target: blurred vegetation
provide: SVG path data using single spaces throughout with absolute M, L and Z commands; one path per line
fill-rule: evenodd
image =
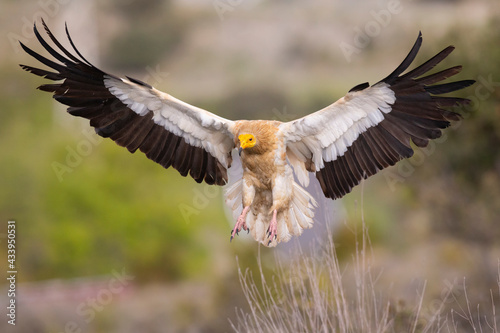
M 21 71 L 17 63 L 36 64 L 24 53 L 0 64 L 0 140 L 2 147 L 0 160 L 0 220 L 16 219 L 17 223 L 19 278 L 21 282 L 100 275 L 126 267 L 141 285 L 187 281 L 203 284 L 218 295 L 209 307 L 220 309 L 224 315 L 213 314 L 202 320 L 211 321 L 212 327 L 227 327 L 227 319 L 242 302 L 235 262 L 236 254 L 241 265 L 256 273 L 256 244 L 239 238 L 229 244 L 229 233 L 232 223 L 224 214 L 221 189 L 201 207 L 192 200 L 206 189 L 172 170 L 165 170 L 138 153 L 132 155 L 109 140 L 98 141 L 97 135 L 88 136 L 86 121 L 74 120 L 50 99 L 48 93 L 33 90 L 43 80 Z M 464 69 L 460 79 L 476 78 L 478 84 L 460 93 L 462 97 L 474 96 L 482 78 L 496 83 L 487 99 L 462 111 L 465 120 L 446 132 L 446 139 L 438 142 L 421 166 L 417 156 L 408 162 L 415 170 L 406 175 L 395 166 L 364 183 L 363 211 L 375 251 L 381 251 L 379 266 L 389 252 L 392 266 L 413 267 L 424 259 L 412 256 L 411 247 L 426 259 L 441 256 L 475 278 L 473 290 L 483 290 L 482 301 L 490 296 L 483 291 L 495 288 L 497 273 L 490 268 L 491 250 L 499 247 L 500 231 L 500 67 L 500 19 L 484 22 L 482 29 L 472 32 L 461 26 L 453 27 L 435 43 L 444 46 L 453 40 L 457 49 L 442 66 L 462 64 Z M 183 54 L 177 51 L 191 52 L 188 37 L 194 25 L 204 15 L 181 11 L 170 1 L 114 1 L 99 4 L 100 8 L 118 21 L 119 33 L 112 33 L 103 53 L 102 68 L 119 68 L 121 72 L 134 71 L 143 73 L 146 67 L 162 63 L 162 68 L 187 70 L 193 63 L 183 63 Z M 217 75 L 231 78 L 224 87 L 224 95 L 214 97 L 198 96 L 186 101 L 232 118 L 265 118 L 287 120 L 324 107 L 347 90 L 338 83 L 344 77 L 332 77 L 326 72 L 319 80 L 305 68 L 302 77 L 309 73 L 314 78 L 274 80 L 265 75 L 250 83 L 235 74 L 240 68 L 232 69 Z M 344 201 L 348 212 L 346 224 L 335 230 L 336 255 L 342 263 L 351 258 L 356 246 L 352 225 L 359 222 L 361 189 L 357 188 Z M 279 68 L 288 76 L 287 69 L 304 58 L 332 62 L 323 49 L 316 55 L 303 55 L 307 50 L 294 40 L 285 49 L 290 59 Z M 53 168 L 53 162 L 65 164 L 69 151 L 90 142 L 91 152 L 59 179 Z M 264 275 L 273 269 L 272 250 L 262 249 Z M 418 62 L 435 54 L 435 48 L 424 42 Z M 367 58 L 381 49 L 371 45 L 362 54 Z M 195 59 L 216 59 L 219 55 L 197 53 Z M 195 210 L 186 220 L 180 210 L 187 206 Z M 402 177 L 392 187 L 388 185 L 387 175 Z M 432 299 L 441 290 L 429 290 Z M 398 262 L 392 256 L 407 256 Z M 0 255 L 5 259 L 5 249 L 2 245 Z
M 171 5 L 171 1 L 157 0 L 145 2 L 133 0 L 121 1 L 116 0 L 107 2 L 105 6 L 119 16 L 118 20 L 123 23 L 119 32 L 112 39 L 106 48 L 106 58 L 110 60 L 105 66 L 127 70 L 138 70 L 143 71 L 147 66 L 152 67 L 175 53 L 176 49 L 182 41 L 189 25 L 189 20 Z M 128 22 L 134 22 L 133 26 Z
M 500 41 L 500 17 L 486 23 L 483 31 L 471 40 L 457 37 L 467 32 L 460 28 L 452 29 L 451 35 L 444 38 L 461 41 L 456 46 L 460 51 L 454 55 L 454 62 L 462 64 L 464 69 L 462 77 L 474 78 L 478 82 L 462 95 L 473 100 L 470 106 L 458 111 L 464 116 L 463 121 L 455 125 L 455 129 L 448 132 L 446 142 L 438 145 L 439 152 L 429 157 L 429 164 L 424 175 L 431 186 L 419 183 L 417 179 L 410 179 L 411 186 L 415 191 L 415 200 L 432 209 L 436 221 L 433 230 L 464 239 L 466 241 L 487 245 L 497 244 L 500 237 L 500 229 L 498 223 L 500 215 L 500 70 L 499 62 L 500 56 L 500 44 L 496 41 Z
M 82 157 L 81 164 L 74 167 L 72 172 L 64 173 L 60 182 L 52 166 L 53 162 L 65 164 L 69 149 L 75 150 L 82 141 L 90 142 L 84 134 L 83 126 L 73 134 L 61 124 L 54 123 L 51 100 L 41 93 L 32 93 L 24 102 L 31 101 L 29 122 L 18 114 L 2 123 L 7 127 L 2 132 L 3 140 L 15 143 L 4 148 L 2 156 L 7 162 L 1 164 L 3 179 L 2 188 L 10 191 L 2 191 L 1 208 L 3 218 L 15 218 L 18 222 L 18 234 L 21 247 L 19 262 L 23 264 L 23 279 L 43 279 L 57 277 L 75 277 L 84 274 L 100 274 L 109 273 L 111 267 L 133 267 L 140 277 L 170 279 L 183 278 L 206 268 L 200 262 L 207 262 L 208 249 L 192 235 L 193 225 L 179 219 L 179 204 L 191 201 L 191 185 L 188 180 L 178 177 L 149 161 L 143 156 L 129 156 L 111 142 L 104 141 L 92 147 L 91 155 Z M 208 219 L 214 229 L 227 227 L 221 212 L 222 202 L 200 216 L 193 216 L 191 223 L 201 227 Z M 172 188 L 185 188 L 184 192 L 172 191 Z M 33 81 L 27 78 L 26 85 L 32 85 Z M 19 91 L 28 91 L 26 86 Z

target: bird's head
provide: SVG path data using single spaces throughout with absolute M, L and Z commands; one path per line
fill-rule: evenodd
M 240 134 L 238 137 L 240 146 L 239 151 L 240 156 L 241 154 L 241 153 L 244 149 L 248 149 L 252 148 L 256 145 L 257 141 L 255 136 L 252 134 L 244 133 L 246 134 Z

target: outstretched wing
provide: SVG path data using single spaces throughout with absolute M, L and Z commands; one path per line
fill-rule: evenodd
M 66 28 L 68 38 L 77 56 L 70 53 L 57 41 L 44 22 L 42 22 L 47 34 L 60 52 L 53 49 L 40 35 L 35 24 L 34 30 L 36 37 L 42 45 L 59 63 L 50 60 L 33 51 L 21 43 L 24 50 L 43 64 L 55 70 L 54 72 L 23 65 L 22 68 L 36 75 L 55 81 L 64 80 L 60 83 L 41 85 L 38 89 L 54 93 L 54 98 L 61 103 L 69 106 L 67 110 L 72 115 L 87 118 L 100 136 L 110 138 L 133 153 L 138 149 L 149 158 L 167 168 L 171 166 L 180 172 L 182 176 L 189 175 L 198 182 L 204 181 L 209 184 L 224 185 L 227 181 L 227 170 L 231 163 L 231 151 L 234 147 L 232 131 L 233 122 L 196 107 L 192 106 L 156 89 L 145 83 L 132 78 L 123 79 L 99 70 L 86 60 L 75 47 Z
M 423 77 L 421 77 L 444 59 L 453 51 L 454 47 L 449 46 L 425 63 L 401 76 L 413 61 L 422 43 L 422 38 L 420 33 L 418 39 L 408 55 L 395 71 L 381 81 L 371 86 L 367 83 L 356 86 L 335 103 L 315 113 L 282 125 L 282 130 L 287 141 L 288 156 L 300 180 L 307 182 L 306 171 L 315 172 L 326 197 L 335 199 L 343 196 L 362 180 L 395 163 L 402 159 L 414 155 L 410 140 L 418 147 L 426 147 L 430 139 L 440 138 L 443 129 L 449 126 L 451 121 L 459 120 L 461 115 L 447 109 L 469 103 L 467 99 L 437 96 L 464 88 L 474 83 L 473 79 L 433 85 L 460 72 L 461 66 L 454 67 Z

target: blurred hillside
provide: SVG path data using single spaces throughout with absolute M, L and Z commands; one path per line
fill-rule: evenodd
M 35 2 L 24 0 L 1 3 L 3 41 L 0 50 L 0 143 L 0 184 L 1 258 L 6 258 L 5 221 L 17 220 L 17 250 L 21 296 L 27 319 L 18 318 L 27 332 L 63 331 L 67 320 L 76 320 L 86 332 L 136 332 L 136 325 L 149 332 L 161 331 L 214 332 L 231 330 L 227 318 L 234 318 L 234 308 L 245 304 L 238 282 L 236 255 L 241 267 L 256 268 L 257 244 L 242 236 L 229 244 L 229 233 L 234 223 L 225 216 L 221 190 L 199 185 L 151 162 L 139 153 L 134 155 L 89 131 L 87 121 L 72 118 L 45 93 L 34 89 L 44 81 L 22 71 L 17 64 L 39 65 L 16 45 L 17 38 L 36 51 L 43 51 L 30 31 L 34 20 L 43 17 L 59 39 L 64 41 L 64 21 L 83 55 L 103 70 L 144 80 L 180 99 L 232 119 L 276 119 L 286 121 L 311 113 L 335 101 L 356 84 L 367 81 L 375 83 L 393 70 L 406 55 L 421 30 L 425 41 L 415 63 L 423 62 L 451 43 L 458 49 L 436 70 L 460 64 L 464 67 L 461 79 L 473 78 L 479 82 L 461 93 L 474 101 L 470 107 L 460 111 L 465 119 L 446 131 L 446 135 L 410 159 L 370 179 L 342 200 L 343 209 L 336 206 L 333 213 L 346 221 L 335 226 L 334 239 L 341 264 L 348 264 L 356 247 L 353 232 L 363 213 L 373 245 L 373 268 L 382 272 L 378 281 L 384 291 L 390 286 L 394 301 L 414 299 L 416 287 L 427 281 L 426 302 L 437 298 L 447 282 L 468 280 L 471 302 L 491 305 L 490 290 L 498 290 L 498 263 L 500 253 L 500 4 L 497 0 L 428 1 L 222 1 L 166 0 L 60 1 Z M 134 278 L 132 283 L 89 323 L 73 311 L 89 295 L 99 291 L 113 273 L 123 269 Z M 266 272 L 274 271 L 273 249 L 260 249 Z

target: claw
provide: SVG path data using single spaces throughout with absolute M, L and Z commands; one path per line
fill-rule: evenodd
M 273 239 L 277 239 L 277 222 L 276 218 L 277 214 L 277 210 L 274 210 L 273 212 L 273 216 L 269 225 L 267 234 L 270 239 L 268 245 L 269 246 L 273 240 Z
M 248 230 L 249 232 L 249 230 L 246 225 L 245 220 L 246 215 L 250 207 L 249 206 L 244 208 L 235 225 L 235 226 L 231 232 L 231 236 L 230 241 L 231 242 L 233 238 L 237 235 L 239 236 L 239 231 L 240 233 L 241 229 Z

